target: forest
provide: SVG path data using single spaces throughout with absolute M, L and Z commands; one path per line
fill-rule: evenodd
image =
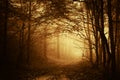
M 120 78 L 120 27 L 119 29 L 120 23 L 120 0 L 0 0 L 0 80 L 119 80 Z

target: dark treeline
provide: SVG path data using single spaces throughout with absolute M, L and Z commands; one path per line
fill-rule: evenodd
M 96 0 L 87 0 L 86 3 L 86 5 L 88 12 L 89 17 L 91 18 L 94 24 L 93 28 L 94 28 L 95 37 L 96 53 L 96 62 L 97 66 L 99 65 L 101 60 L 99 59 L 102 59 L 102 64 L 104 67 L 107 73 L 108 72 L 107 74 L 109 74 L 109 72 L 111 72 L 112 78 L 112 80 L 114 79 L 117 74 L 116 74 L 120 67 L 119 66 L 120 63 L 119 62 L 120 58 L 119 60 L 119 45 L 120 47 L 119 40 L 119 35 L 120 37 L 119 30 L 120 32 L 119 25 L 120 25 L 119 20 L 119 18 L 120 14 L 119 16 L 120 11 L 118 9 L 120 8 L 119 3 L 119 1 L 117 0 L 98 0 L 100 1 Z M 105 31 L 105 27 L 109 28 L 108 29 L 108 38 L 106 37 L 106 33 L 104 33 Z M 101 55 L 103 56 L 98 56 Z M 107 26 L 106 24 L 107 22 Z M 100 39 L 99 37 L 100 35 Z
M 13 78 L 15 74 L 11 74 L 14 73 L 18 69 L 24 68 L 28 68 L 31 64 L 32 59 L 32 55 L 37 52 L 34 43 L 35 45 L 38 38 L 40 41 L 39 45 L 40 49 L 40 54 L 39 58 L 41 63 L 40 64 L 47 62 L 46 52 L 47 44 L 46 39 L 50 37 L 56 36 L 60 35 L 58 34 L 64 32 L 72 33 L 76 30 L 80 34 L 83 28 L 87 34 L 84 36 L 79 34 L 75 34 L 79 36 L 77 37 L 84 38 L 86 42 L 87 41 L 89 49 L 88 48 L 89 54 L 89 60 L 91 64 L 92 65 L 97 68 L 103 68 L 105 76 L 109 80 L 114 80 L 118 78 L 120 71 L 120 27 L 119 29 L 120 24 L 119 19 L 120 21 L 120 1 L 118 0 L 1 0 L 0 3 L 0 67 L 0 75 L 0 79 L 4 79 L 3 80 Z M 58 23 L 54 21 L 57 26 L 59 26 L 55 28 L 53 32 L 48 32 L 48 28 L 49 29 L 47 25 L 51 25 L 53 24 L 52 20 L 55 19 L 60 19 L 59 21 L 63 19 L 65 19 L 68 21 L 61 21 L 63 24 Z M 83 3 L 84 7 L 84 8 L 75 7 L 75 2 L 78 3 Z M 40 30 L 38 32 L 37 30 L 38 26 L 40 26 Z M 64 26 L 64 24 L 67 24 L 67 27 L 62 27 L 60 26 Z M 76 19 L 75 16 L 79 17 L 81 19 Z M 93 57 L 95 53 L 95 59 L 94 61 Z M 59 36 L 57 39 L 58 39 L 59 42 Z M 42 7 L 42 9 L 38 8 Z M 75 17 L 71 17 L 71 15 L 73 16 Z M 9 76 L 9 78 L 8 77 L 4 76 Z M 80 24 L 82 23 L 83 25 Z M 107 33 L 106 31 L 107 28 Z

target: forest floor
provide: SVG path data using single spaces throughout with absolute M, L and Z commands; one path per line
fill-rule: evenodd
M 97 68 L 90 64 L 90 62 L 86 61 L 82 61 L 74 64 L 67 64 L 65 65 L 61 64 L 49 63 L 45 63 L 39 64 L 39 66 L 38 67 L 34 67 L 28 68 L 29 67 L 15 68 L 10 68 L 6 70 L 1 71 L 2 74 L 0 74 L 0 80 L 111 80 L 113 79 L 109 79 L 105 76 L 104 71 L 101 67 Z M 118 78 L 120 76 L 119 74 Z M 118 80 L 120 79 L 115 79 Z M 115 80 L 114 78 L 113 80 Z
M 98 68 L 95 68 L 91 66 L 88 62 L 78 62 L 80 63 L 72 64 L 64 65 L 60 65 L 50 64 L 42 65 L 40 66 L 44 66 L 39 68 L 34 68 L 28 69 L 24 68 L 14 71 L 12 71 L 12 72 L 6 80 L 105 80 L 105 77 L 104 77 L 102 69 Z

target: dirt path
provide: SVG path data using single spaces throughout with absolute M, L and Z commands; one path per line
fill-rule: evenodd
M 11 80 L 104 80 L 104 78 L 102 74 L 102 71 L 100 69 L 96 69 L 92 67 L 86 62 L 81 62 L 73 65 L 72 64 L 70 65 L 63 65 L 65 66 L 50 64 L 49 65 L 42 68 L 36 69 L 20 69 L 17 71 L 16 72 Z
M 43 75 L 36 76 L 36 79 L 41 80 L 42 80 L 41 77 L 46 76 L 47 79 L 43 79 L 46 80 L 104 80 L 104 78 L 101 70 L 96 68 L 96 69 L 92 67 L 87 63 L 83 62 L 84 63 L 80 63 L 72 65 L 68 65 L 62 66 L 58 65 L 50 68 L 49 66 L 48 68 L 42 71 L 46 73 Z M 42 72 L 41 70 L 40 74 Z

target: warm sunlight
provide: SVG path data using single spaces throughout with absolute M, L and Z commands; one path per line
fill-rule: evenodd
M 75 62 L 80 61 L 83 53 L 84 47 L 83 48 L 83 43 L 78 42 L 76 41 L 77 37 L 75 35 L 69 34 L 68 33 L 64 34 L 63 33 L 59 35 L 59 42 L 58 43 L 60 44 L 55 43 L 57 42 L 56 39 L 57 38 L 50 39 L 50 42 L 48 39 L 48 43 L 52 43 L 54 44 L 49 44 L 48 47 L 47 51 L 49 52 L 47 54 L 49 58 L 52 58 L 52 60 L 57 60 L 55 61 L 62 62 L 60 61 L 64 62 L 61 64 Z M 59 45 L 59 47 L 55 47 L 58 45 Z M 59 54 L 59 58 L 58 56 Z M 58 48 L 60 49 L 57 49 Z
M 119 7 L 120 1 L 118 0 L 0 0 L 0 80 L 120 80 L 120 9 L 120 5 Z

